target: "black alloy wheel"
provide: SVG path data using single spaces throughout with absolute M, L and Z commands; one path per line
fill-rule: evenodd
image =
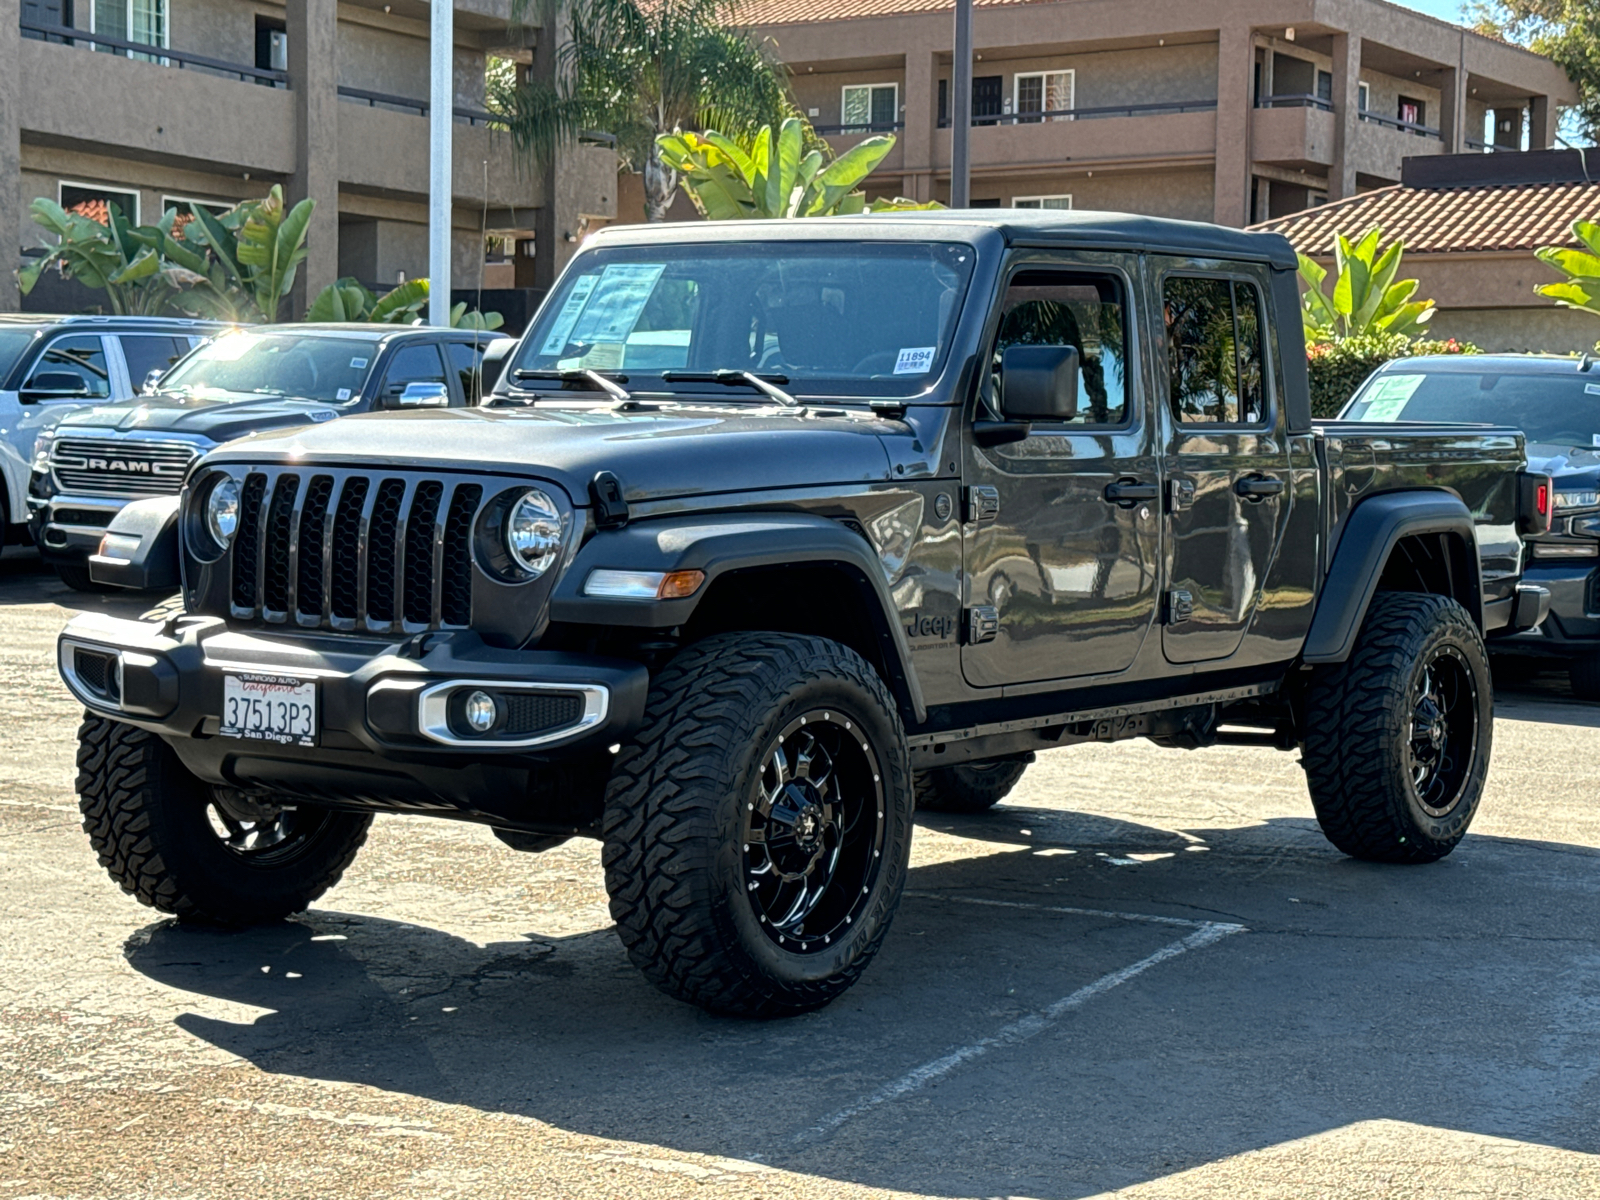
M 822 948 L 844 934 L 864 910 L 881 867 L 884 828 L 883 785 L 877 758 L 856 722 L 829 710 L 813 710 L 788 723 L 768 749 L 746 810 L 743 849 L 748 898 L 765 933 L 777 945 L 797 953 Z
M 223 789 L 215 789 L 205 811 L 209 825 L 229 853 L 256 866 L 267 867 L 285 865 L 301 857 L 311 849 L 334 815 L 327 809 L 256 805 L 242 798 L 233 798 Z
M 1459 648 L 1443 644 L 1419 667 L 1413 687 L 1409 748 L 1412 782 L 1421 809 L 1433 818 L 1444 818 L 1463 800 L 1478 739 L 1478 701 L 1476 681 Z

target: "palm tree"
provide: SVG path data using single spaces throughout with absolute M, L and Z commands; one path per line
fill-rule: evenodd
M 663 221 L 679 179 L 662 160 L 656 137 L 675 130 L 714 127 L 740 141 L 766 124 L 777 126 L 790 111 L 785 73 L 767 51 L 734 23 L 736 0 L 572 0 L 569 37 L 557 50 L 556 81 L 532 80 L 492 88 L 491 104 L 503 118 L 520 150 L 546 154 L 559 144 L 573 141 L 586 130 L 601 129 L 615 135 L 622 164 L 643 173 L 647 220 Z

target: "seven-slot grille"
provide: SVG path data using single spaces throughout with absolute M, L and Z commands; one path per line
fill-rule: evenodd
M 354 631 L 411 632 L 443 627 L 467 627 L 471 621 L 473 561 L 471 541 L 475 518 L 486 494 L 481 482 L 399 475 L 306 470 L 248 473 L 241 488 L 239 527 L 233 543 L 230 584 L 232 615 L 241 618 Z
M 193 444 L 139 439 L 102 439 L 63 437 L 56 440 L 51 449 L 50 464 L 60 489 L 69 493 L 121 496 L 175 495 L 180 492 L 190 467 L 200 452 Z

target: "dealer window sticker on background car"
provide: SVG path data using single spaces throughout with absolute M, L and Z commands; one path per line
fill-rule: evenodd
M 1424 381 L 1425 375 L 1410 374 L 1387 376 L 1377 381 L 1362 419 L 1368 421 L 1389 421 L 1398 419 L 1412 396 Z

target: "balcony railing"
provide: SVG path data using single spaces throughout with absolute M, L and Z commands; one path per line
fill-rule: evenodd
M 1437 128 L 1382 116 L 1369 110 L 1364 110 L 1359 115 L 1359 120 L 1433 139 L 1442 140 L 1442 132 Z
M 426 116 L 430 110 L 430 102 L 421 100 L 341 85 L 336 89 L 340 98 L 364 103 L 369 107 L 383 107 Z M 455 120 L 475 127 L 503 123 L 503 119 L 487 112 L 458 106 L 452 109 Z
M 1335 110 L 1332 101 L 1317 95 L 1316 94 L 1276 94 L 1258 98 L 1256 107 L 1261 108 L 1313 108 L 1330 113 Z
M 1152 115 L 1163 113 L 1179 113 L 1213 111 L 1217 108 L 1216 98 L 1114 106 L 1084 107 L 1070 109 L 988 115 L 975 115 L 970 119 L 973 126 L 1040 124 L 1045 122 L 1100 119 Z M 950 127 L 951 121 L 946 116 L 938 121 L 938 128 Z
M 825 125 L 813 125 L 813 129 L 817 134 L 827 136 L 888 133 L 904 129 L 906 123 L 901 120 L 892 122 Z
M 20 26 L 22 33 L 55 43 L 136 55 L 146 60 L 181 69 L 187 68 L 213 72 L 234 77 L 240 80 L 280 88 L 288 87 L 288 73 L 224 61 L 185 51 L 129 41 L 70 27 L 23 21 Z

